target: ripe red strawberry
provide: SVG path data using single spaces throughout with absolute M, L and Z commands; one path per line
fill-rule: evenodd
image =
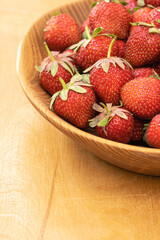
M 134 123 L 134 119 L 132 115 L 128 111 L 124 109 L 119 106 L 113 106 L 109 103 L 105 105 L 101 103 L 102 107 L 96 103 L 93 105 L 93 109 L 99 112 L 100 112 L 100 114 L 94 118 L 90 120 L 90 127 L 96 127 L 96 130 L 99 135 L 104 138 L 115 141 L 123 143 L 127 143 L 130 141 L 133 129 Z
M 160 7 L 159 7 L 152 9 L 148 14 L 147 19 L 146 17 L 146 22 L 149 23 L 153 23 L 154 24 L 156 28 L 160 28 Z
M 152 28 L 142 26 L 138 25 L 140 26 L 135 26 L 130 35 L 127 41 L 126 45 L 125 58 L 134 68 L 146 66 L 155 62 L 158 61 L 160 54 L 160 34 L 156 33 L 150 33 L 150 31 L 154 29 Z
M 100 3 L 93 7 L 89 15 L 89 22 L 92 29 L 94 29 L 98 27 L 102 27 L 103 29 L 103 33 L 111 34 L 115 35 L 119 38 L 121 39 L 125 39 L 128 37 L 128 33 L 130 25 L 131 19 L 131 15 L 127 9 L 121 4 L 119 3 L 115 3 L 102 1 Z
M 91 83 L 94 90 L 100 100 L 106 103 L 119 104 L 120 98 L 120 93 L 121 89 L 124 84 L 132 79 L 132 69 L 128 62 L 121 58 L 115 57 L 111 57 L 108 53 L 108 58 L 105 58 L 101 59 L 89 68 L 84 71 L 85 72 L 91 71 L 90 72 L 90 83 Z M 110 45 L 109 50 L 109 54 L 113 43 L 115 39 L 113 39 L 111 44 Z
M 126 44 L 123 40 L 118 40 L 120 39 L 116 40 L 116 42 L 118 46 L 118 55 L 117 56 L 121 58 L 124 58 L 125 54 Z
M 131 137 L 131 141 L 139 141 L 143 138 L 143 134 L 144 122 L 142 119 L 137 119 L 139 118 L 134 117 L 134 125 L 133 132 Z
M 88 36 L 88 39 L 84 39 L 77 44 L 74 45 L 69 48 L 73 49 L 77 52 L 76 55 L 75 60 L 78 65 L 84 70 L 92 65 L 97 61 L 102 58 L 107 57 L 109 46 L 112 40 L 113 39 L 109 36 L 100 35 L 102 28 L 98 28 L 92 33 L 92 37 L 89 33 L 87 28 L 86 27 L 86 32 Z M 111 54 L 112 56 L 116 56 L 118 53 L 118 46 L 116 42 L 115 42 L 112 48 Z
M 66 83 L 68 83 L 73 75 L 76 71 L 75 62 L 74 64 L 73 59 L 69 56 L 72 56 L 73 53 L 68 51 L 61 53 L 54 51 L 50 52 L 46 43 L 45 42 L 45 46 L 49 56 L 43 60 L 40 66 L 36 66 L 36 71 L 37 69 L 40 73 L 40 75 L 39 75 L 42 87 L 49 93 L 52 95 L 56 92 L 62 89 L 62 86 L 59 80 L 59 77 L 63 78 Z
M 142 7 L 144 6 L 151 5 L 155 7 L 156 7 L 160 6 L 160 1 L 158 0 L 137 0 L 138 5 Z
M 160 114 L 156 114 L 158 115 L 154 116 L 149 125 L 145 133 L 144 137 L 144 141 L 146 141 L 147 142 L 149 146 L 156 148 L 160 148 Z
M 89 84 L 82 79 L 84 79 L 83 75 L 77 74 L 72 77 L 70 82 L 66 85 L 64 81 L 60 77 L 60 81 L 64 88 L 60 91 L 55 93 L 52 97 L 50 108 L 53 106 L 54 112 L 61 117 L 76 126 L 80 128 L 84 128 L 88 127 L 88 120 L 93 117 L 95 113 L 92 107 L 96 100 L 95 94 L 90 84 Z
M 133 78 L 144 77 L 149 77 L 149 76 L 154 74 L 154 68 L 146 67 L 142 68 L 134 68 L 133 71 Z
M 136 116 L 142 119 L 150 119 L 160 112 L 160 80 L 152 77 L 144 77 L 140 78 L 136 78 L 127 83 L 122 87 L 121 94 L 121 98 L 125 108 L 135 115 Z
M 132 22 L 136 23 L 137 22 L 146 22 L 146 20 L 148 17 L 148 15 L 152 9 L 153 8 L 151 8 L 147 6 L 148 7 L 144 7 L 139 9 L 132 14 Z
M 72 17 L 67 14 L 58 14 L 58 15 L 51 17 L 49 21 L 47 23 L 44 32 L 44 37 L 50 49 L 50 50 L 57 51 L 64 51 L 67 47 L 80 41 L 81 37 L 80 30 L 77 23 L 76 22 Z
M 147 22 L 148 15 L 152 9 L 153 8 L 146 6 L 148 7 L 144 7 L 139 9 L 132 14 L 132 21 L 131 21 L 132 23 L 143 22 Z M 135 26 L 131 25 L 130 28 L 130 35 L 131 33 L 131 32 Z

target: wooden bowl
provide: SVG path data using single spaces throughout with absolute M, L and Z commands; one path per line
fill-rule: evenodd
M 87 18 L 90 10 L 90 4 L 94 1 L 90 0 L 85 0 L 66 5 L 58 9 L 55 9 L 48 13 L 44 15 L 34 23 L 23 39 L 19 47 L 17 59 L 17 66 L 19 78 L 21 84 L 24 91 L 26 95 L 30 101 L 39 112 L 50 122 L 57 128 L 65 134 L 78 142 L 87 149 L 102 159 L 112 164 L 131 171 L 151 175 L 155 175 L 160 176 L 160 149 L 154 149 L 147 147 L 135 146 L 127 144 L 123 144 L 101 138 L 101 137 L 96 136 L 89 132 L 81 130 L 77 128 L 65 121 L 59 117 L 49 109 L 50 97 L 42 88 L 39 81 L 37 72 L 34 67 L 36 65 L 40 65 L 41 61 L 47 55 L 43 43 L 44 42 L 43 35 L 43 30 L 47 20 L 52 16 L 55 11 L 60 10 L 60 12 L 67 13 L 74 17 L 76 21 L 80 24 Z

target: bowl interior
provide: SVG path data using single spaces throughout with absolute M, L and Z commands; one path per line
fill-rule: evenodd
M 44 41 L 43 34 L 43 30 L 48 19 L 52 16 L 55 11 L 60 10 L 60 12 L 70 14 L 77 21 L 79 25 L 87 18 L 90 10 L 91 0 L 85 0 L 66 5 L 58 9 L 55 9 L 47 13 L 37 20 L 32 26 L 26 34 L 20 44 L 17 57 L 17 69 L 21 85 L 26 95 L 31 102 L 38 111 L 49 121 L 56 127 L 65 134 L 69 136 L 77 141 L 86 148 L 92 152 L 99 157 L 115 165 L 131 171 L 147 174 L 156 175 L 160 175 L 160 150 L 146 147 L 123 144 L 104 139 L 94 135 L 92 131 L 84 131 L 77 128 L 65 121 L 49 110 L 50 96 L 42 88 L 38 77 L 38 73 L 33 66 L 40 65 L 43 58 L 47 56 L 43 43 Z

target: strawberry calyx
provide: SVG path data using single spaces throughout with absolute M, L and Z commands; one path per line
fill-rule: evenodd
M 143 0 L 137 0 L 137 2 L 138 6 L 142 7 L 145 6 L 145 1 Z
M 87 36 L 87 38 L 83 39 L 77 43 L 72 45 L 72 46 L 69 47 L 69 49 L 71 49 L 75 51 L 76 53 L 80 47 L 83 46 L 85 48 L 91 40 L 97 36 L 103 29 L 104 28 L 99 27 L 94 30 L 91 36 L 90 31 L 90 30 L 86 24 L 85 29 L 85 36 Z
M 50 51 L 46 42 L 44 42 L 44 45 L 48 54 L 48 57 L 43 60 L 40 66 L 35 66 L 36 70 L 41 73 L 46 68 L 47 68 L 47 72 L 51 72 L 52 76 L 54 77 L 57 73 L 59 64 L 65 69 L 73 76 L 74 73 L 78 71 L 77 70 L 76 67 L 72 64 L 73 60 L 70 56 L 74 54 L 71 52 L 65 52 L 61 53 L 57 51 Z
M 107 74 L 111 63 L 116 67 L 116 64 L 124 70 L 125 69 L 125 65 L 131 68 L 132 69 L 133 69 L 131 65 L 130 66 L 129 62 L 122 58 L 117 57 L 113 57 L 109 56 L 111 55 L 111 50 L 113 45 L 117 38 L 118 37 L 114 37 L 111 42 L 109 46 L 107 57 L 108 58 L 103 58 L 99 60 L 91 66 L 83 71 L 85 73 L 90 72 L 92 68 L 96 67 L 98 68 L 102 67 L 103 71 L 104 70 Z
M 152 21 L 151 24 L 144 22 L 133 22 L 135 23 L 130 22 L 131 25 L 134 26 L 140 26 L 151 27 L 151 28 L 155 27 L 154 23 Z
M 98 36 L 107 36 L 112 38 L 114 37 L 118 37 L 112 34 L 99 34 L 102 32 L 103 28 L 101 27 L 99 27 L 95 29 L 94 30 L 91 36 L 90 31 L 90 30 L 87 25 L 85 27 L 84 36 L 88 37 L 84 39 L 83 39 L 79 42 L 69 47 L 69 49 L 74 50 L 76 53 L 80 47 L 83 46 L 85 49 L 86 47 L 92 39 Z
M 130 66 L 129 62 L 122 58 L 116 57 L 112 57 L 108 58 L 104 58 L 99 60 L 94 64 L 82 72 L 85 73 L 90 72 L 92 68 L 96 67 L 98 68 L 103 67 L 101 68 L 105 71 L 104 72 L 108 73 L 110 65 L 111 64 L 113 64 L 116 68 L 116 64 L 121 68 L 124 70 L 125 68 L 125 66 L 127 66 L 132 69 L 133 69 L 131 65 Z
M 154 27 L 149 29 L 149 33 L 155 33 L 160 34 L 160 29 Z
M 128 113 L 132 114 L 127 110 L 120 107 L 122 107 L 122 101 L 119 106 L 112 106 L 112 103 L 106 103 L 108 104 L 100 103 L 100 105 L 96 103 L 93 104 L 93 109 L 98 112 L 100 112 L 100 114 L 95 117 L 94 118 L 89 120 L 89 126 L 93 128 L 97 126 L 102 127 L 106 127 L 113 117 L 117 115 L 118 116 L 122 118 L 127 120 L 128 118 L 126 114 L 124 113 Z
M 157 79 L 160 80 L 160 77 L 155 70 L 153 70 L 153 74 L 152 74 L 148 77 L 152 77 Z
M 74 91 L 78 93 L 82 93 L 82 94 L 86 93 L 86 89 L 82 87 L 85 86 L 91 87 L 91 85 L 89 81 L 89 75 L 87 74 L 82 74 L 76 73 L 71 79 L 69 83 L 66 84 L 62 78 L 59 78 L 60 83 L 61 82 L 63 89 L 57 92 L 51 97 L 50 108 L 51 109 L 54 102 L 57 96 L 59 96 L 63 101 L 67 101 L 68 97 L 68 93 L 70 90 Z
M 149 23 L 151 24 L 144 22 L 137 22 L 133 23 L 131 22 L 129 23 L 133 26 L 142 26 L 150 28 L 149 29 L 149 33 L 153 33 L 160 34 L 160 29 L 156 28 L 153 22 Z M 160 19 L 158 19 L 157 22 L 160 23 Z
M 93 2 L 90 6 L 90 8 L 92 8 L 96 6 L 98 4 L 99 4 L 98 0 L 97 2 Z

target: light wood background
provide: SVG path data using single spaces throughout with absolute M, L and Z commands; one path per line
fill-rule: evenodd
M 55 128 L 40 115 L 33 107 L 25 96 L 18 81 L 16 70 L 16 56 L 19 43 L 27 30 L 36 19 L 49 10 L 70 2 L 72 0 L 29 0 L 25 1 L 17 0 L 0 0 L 0 111 L 1 115 L 0 120 L 0 240 L 160 240 L 160 178 L 140 175 L 123 170 L 113 166 L 99 159 L 64 135 Z

